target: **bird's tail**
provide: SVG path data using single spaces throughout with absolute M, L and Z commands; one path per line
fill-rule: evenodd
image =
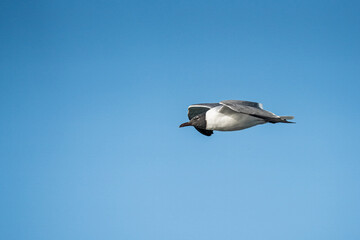
M 294 119 L 294 116 L 280 116 L 280 118 L 288 120 L 290 120 Z
M 294 119 L 294 116 L 280 116 L 280 117 L 282 121 L 280 122 L 289 123 L 295 123 L 293 122 L 288 121 L 286 120 L 290 120 Z

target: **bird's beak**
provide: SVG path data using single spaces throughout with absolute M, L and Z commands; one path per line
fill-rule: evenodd
M 190 122 L 186 122 L 182 124 L 179 126 L 179 128 L 188 126 L 192 126 Z

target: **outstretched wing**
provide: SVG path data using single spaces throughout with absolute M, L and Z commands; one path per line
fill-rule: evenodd
M 190 105 L 188 108 L 188 116 L 189 120 L 198 115 L 206 112 L 210 109 L 217 106 L 221 106 L 220 105 L 219 103 L 207 103 L 205 104 L 198 104 Z M 213 133 L 213 131 L 211 130 L 201 129 L 196 127 L 194 128 L 202 134 L 207 136 L 211 136 Z
M 223 105 L 225 104 L 240 105 L 252 107 L 260 109 L 263 109 L 263 104 L 261 103 L 253 102 L 249 101 L 235 100 L 226 100 L 219 103 Z
M 275 114 L 268 111 L 262 109 L 262 104 L 253 102 L 242 101 L 236 100 L 224 100 L 226 101 L 221 101 L 220 104 L 232 110 L 237 112 L 246 114 L 259 118 L 263 119 L 268 122 L 272 123 L 283 122 L 287 122 L 286 119 L 283 119 Z

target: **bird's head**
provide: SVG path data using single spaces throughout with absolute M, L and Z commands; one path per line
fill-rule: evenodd
M 206 124 L 205 113 L 204 113 L 197 115 L 194 117 L 188 122 L 186 122 L 180 125 L 179 127 L 193 126 L 202 129 L 206 129 Z

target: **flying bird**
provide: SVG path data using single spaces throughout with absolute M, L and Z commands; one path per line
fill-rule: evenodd
M 178 127 L 192 126 L 201 133 L 207 136 L 211 136 L 214 130 L 221 131 L 234 131 L 249 128 L 261 124 L 268 123 L 294 123 L 286 120 L 292 120 L 294 116 L 278 116 L 271 112 L 264 110 L 262 104 L 248 101 L 232 100 L 226 100 L 219 103 L 212 103 L 196 104 L 188 106 L 188 117 L 190 121 L 182 124 Z

